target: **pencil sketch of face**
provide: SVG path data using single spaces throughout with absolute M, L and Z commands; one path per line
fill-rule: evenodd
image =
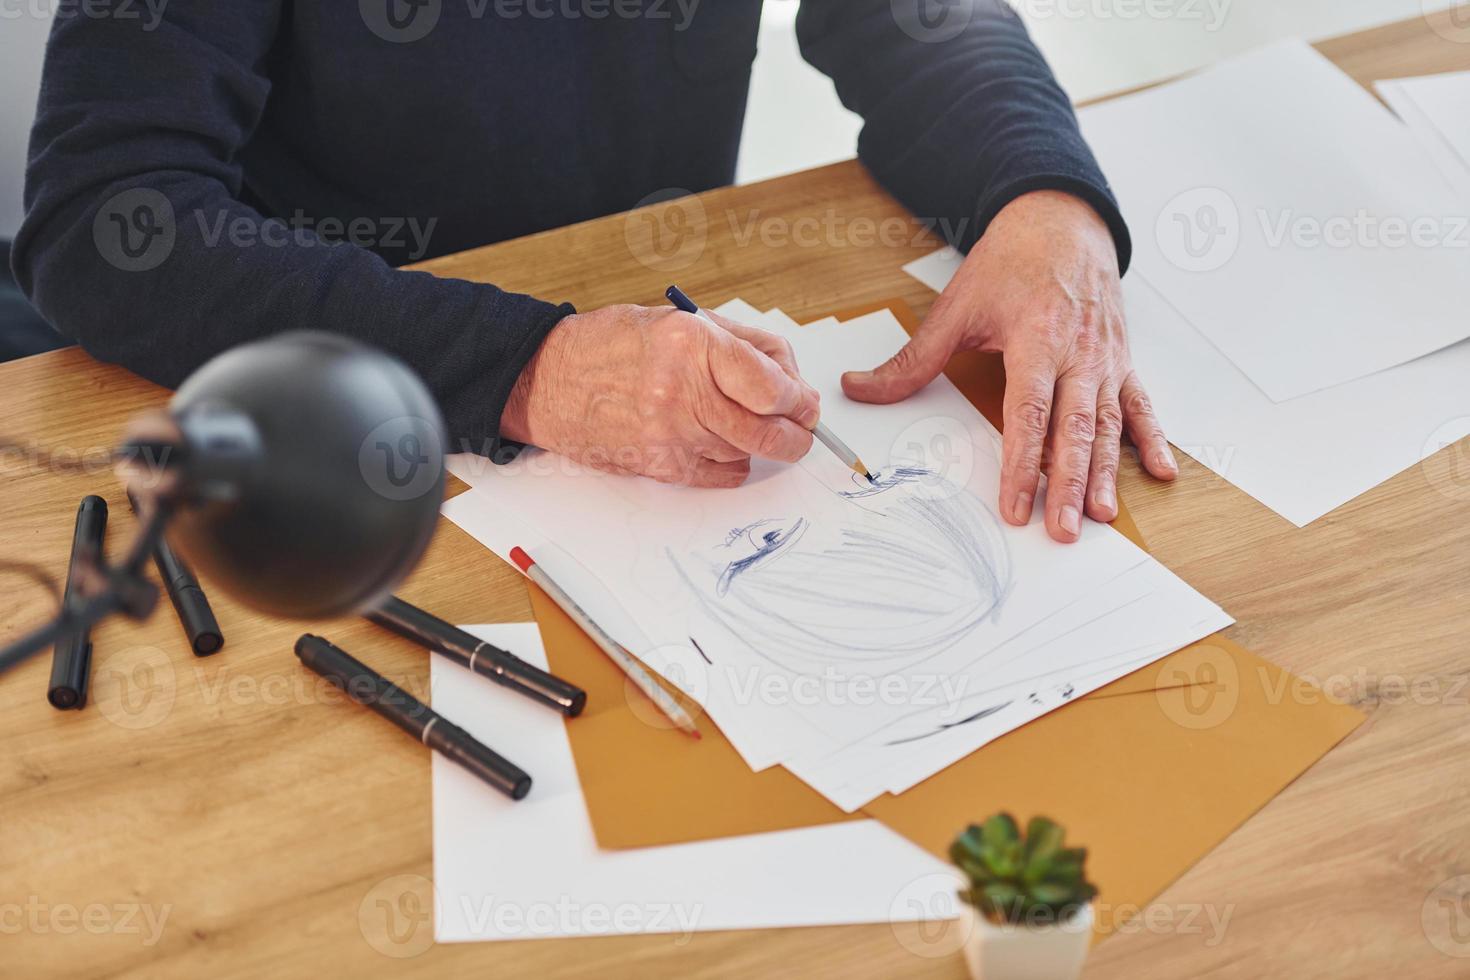
M 847 498 L 838 527 L 825 527 L 804 516 L 772 517 L 731 529 L 723 541 L 685 560 L 669 554 L 687 585 L 694 590 L 707 612 L 764 658 L 796 672 L 817 672 L 835 665 L 889 671 L 943 650 L 971 631 L 1001 606 L 1011 581 L 1008 551 L 996 517 L 974 495 L 951 484 L 934 493 L 937 476 L 920 468 L 899 468 L 881 475 L 873 487 L 864 480 L 840 496 Z

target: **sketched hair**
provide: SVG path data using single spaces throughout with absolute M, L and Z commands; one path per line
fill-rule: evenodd
M 916 662 L 951 646 L 1000 608 L 1009 589 L 1011 572 L 1008 550 L 995 515 L 972 494 L 947 484 L 925 469 L 899 468 L 840 494 L 852 502 L 839 527 L 818 535 L 808 518 L 766 519 L 732 530 L 707 562 L 684 562 L 669 551 L 669 558 L 710 615 L 768 661 L 803 673 L 837 663 L 886 668 Z

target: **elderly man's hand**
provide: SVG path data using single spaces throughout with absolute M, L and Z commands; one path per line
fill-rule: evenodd
M 977 350 L 1002 352 L 1007 376 L 1000 511 L 1014 525 L 1028 522 L 1043 466 L 1048 474 L 1046 525 L 1053 539 L 1068 542 L 1078 539 L 1082 513 L 1104 522 L 1117 515 L 1115 480 L 1124 428 L 1137 446 L 1145 469 L 1159 479 L 1172 480 L 1178 471 L 1166 439 L 1129 361 L 1115 245 L 1105 223 L 1085 201 L 1062 192 L 1039 191 L 1017 197 L 997 215 L 913 338 L 894 358 L 871 371 L 851 372 L 843 377 L 844 390 L 855 400 L 886 403 L 906 398 L 935 378 L 955 351 Z
M 538 446 L 604 470 L 645 475 L 664 482 L 703 487 L 733 487 L 746 480 L 752 455 L 793 462 L 807 454 L 819 412 L 818 393 L 800 379 L 789 344 L 780 337 L 719 318 L 720 327 L 674 309 L 616 306 L 567 317 L 553 329 L 534 358 L 522 372 L 502 416 L 501 435 Z

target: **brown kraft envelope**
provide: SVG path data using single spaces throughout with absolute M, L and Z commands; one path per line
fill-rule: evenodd
M 941 858 L 958 830 L 1001 809 L 1024 819 L 1043 813 L 1067 827 L 1069 840 L 1089 847 L 1091 878 L 1100 883 L 1102 903 L 1143 906 L 1362 722 L 1362 716 L 1217 633 L 1014 730 L 899 796 L 883 795 L 853 814 L 845 814 L 780 766 L 753 773 L 699 706 L 685 702 L 699 721 L 701 741 L 677 733 L 561 610 L 533 584 L 527 584 L 553 673 L 574 679 L 588 691 L 587 711 L 566 724 L 595 837 L 603 848 L 653 846 L 789 829 L 871 816 Z M 955 356 L 946 374 L 997 427 L 1005 380 L 999 356 L 970 353 Z M 838 314 L 845 320 L 885 306 L 912 332 L 918 321 L 900 300 Z M 1121 504 L 1115 527 L 1143 548 L 1139 531 Z

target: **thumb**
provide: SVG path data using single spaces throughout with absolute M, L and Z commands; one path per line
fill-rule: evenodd
M 956 346 L 951 333 L 931 320 L 926 321 L 904 347 L 890 359 L 872 370 L 847 372 L 842 377 L 842 386 L 848 397 L 858 401 L 885 404 L 905 399 L 924 387 L 943 370 Z

